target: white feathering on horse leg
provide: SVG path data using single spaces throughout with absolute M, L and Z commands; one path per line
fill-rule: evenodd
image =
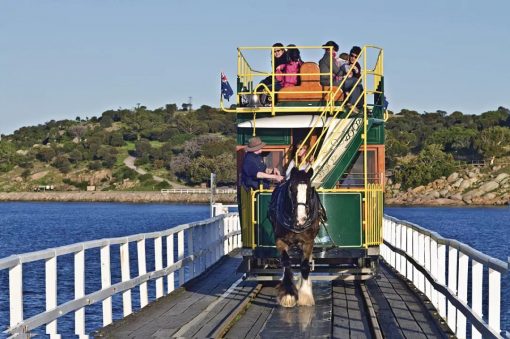
M 302 283 L 298 293 L 299 297 L 298 298 L 298 305 L 303 306 L 311 306 L 315 305 L 312 288 L 312 281 L 310 277 L 307 278 L 309 279 L 302 279 Z
M 279 300 L 280 305 L 284 307 L 292 307 L 296 306 L 296 298 L 294 295 L 286 294 Z

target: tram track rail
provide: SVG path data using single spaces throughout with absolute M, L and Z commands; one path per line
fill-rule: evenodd
M 333 330 L 335 323 L 334 305 L 335 303 L 333 289 L 334 281 L 319 280 L 316 290 L 322 289 L 323 292 L 317 291 L 317 305 L 314 307 L 308 307 L 284 308 L 277 305 L 274 299 L 275 294 L 274 283 L 258 283 L 253 289 L 223 321 L 217 327 L 210 335 L 214 338 L 229 338 L 235 336 L 229 335 L 229 331 L 239 322 L 243 322 L 243 317 L 252 303 L 262 304 L 267 303 L 267 307 L 271 308 L 257 337 L 271 337 L 272 335 L 265 332 L 271 331 L 271 317 L 290 319 L 295 316 L 294 322 L 287 323 L 287 331 L 297 333 L 304 334 L 303 329 L 313 325 L 313 322 L 321 323 L 324 328 L 321 331 L 331 337 L 335 337 Z M 343 281 L 342 283 L 349 284 L 356 292 L 356 303 L 360 305 L 360 312 L 363 316 L 362 322 L 366 325 L 363 329 L 363 334 L 368 338 L 380 339 L 384 338 L 373 303 L 370 296 L 369 287 L 362 281 Z M 263 288 L 267 290 L 271 291 L 272 298 L 271 303 L 263 297 L 259 299 L 258 297 Z M 310 314 L 303 319 L 302 313 Z M 329 300 L 323 301 L 325 294 Z M 324 318 L 319 318 L 317 314 L 321 314 Z M 324 309 L 329 309 L 329 313 L 324 311 Z M 289 330 L 289 326 L 296 328 Z M 316 308 L 323 308 L 317 311 Z

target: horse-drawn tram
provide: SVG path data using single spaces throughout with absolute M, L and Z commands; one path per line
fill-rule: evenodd
M 383 49 L 373 46 L 352 49 L 347 61 L 335 59 L 335 45 L 329 43 L 324 46 L 288 46 L 286 52 L 290 61 L 297 50 L 307 60 L 316 54 L 315 60 L 322 58 L 320 62 L 302 62 L 299 57 L 299 71 L 290 74 L 283 66 L 264 71 L 257 70 L 254 65 L 264 56 L 272 55 L 272 64 L 276 65 L 282 47 L 242 47 L 238 49 L 237 102 L 235 108 L 227 109 L 222 101 L 221 108 L 237 115 L 237 135 L 238 183 L 244 260 L 240 268 L 250 278 L 261 280 L 280 278 L 282 265 L 288 254 L 279 252 L 289 252 L 291 265 L 310 262 L 314 280 L 346 278 L 365 279 L 373 276 L 376 269 L 382 237 L 384 158 L 384 126 L 386 114 L 384 94 Z M 257 145 L 250 145 L 250 141 L 262 144 L 261 154 L 267 174 L 275 172 L 288 177 L 278 184 L 268 176 L 256 179 L 258 186 L 248 177 L 252 160 L 250 151 L 257 149 Z M 291 178 L 289 166 L 309 174 L 308 191 L 302 204 L 308 222 L 299 225 L 297 214 L 301 204 L 292 194 L 298 184 Z M 307 237 L 315 235 L 312 256 L 308 262 Z M 299 239 L 281 239 L 286 231 L 300 234 Z M 290 86 L 281 85 L 287 78 L 293 79 Z M 271 202 L 274 190 L 281 194 Z M 304 226 L 317 229 L 309 233 Z M 314 196 L 321 200 L 313 206 Z M 244 161 L 246 156 L 251 157 L 248 164 Z
M 501 276 L 508 271 L 509 264 L 483 254 L 453 239 L 447 239 L 419 226 L 383 215 L 384 132 L 385 114 L 382 49 L 372 46 L 352 49 L 344 70 L 340 71 L 341 62 L 334 59 L 335 43 L 318 47 L 288 47 L 289 60 L 297 63 L 263 72 L 248 55 L 266 51 L 280 58 L 284 52 L 280 46 L 265 48 L 239 48 L 238 53 L 237 105 L 223 110 L 237 114 L 238 132 L 239 213 L 225 213 L 206 220 L 177 226 L 162 231 L 89 241 L 0 259 L 0 280 L 5 282 L 0 288 L 0 327 L 15 338 L 45 333 L 52 337 L 69 336 L 71 332 L 82 337 L 102 326 L 93 336 L 111 338 L 225 337 L 230 338 L 384 338 L 445 338 L 449 337 L 500 338 L 509 335 L 501 332 L 501 310 L 505 311 L 505 303 L 501 301 Z M 313 53 L 325 53 L 320 62 L 302 62 L 293 49 L 314 60 Z M 30 307 L 35 297 L 46 302 L 45 311 Z M 226 98 L 234 93 L 223 78 Z M 41 276 L 41 266 L 30 266 L 31 262 L 43 263 L 45 278 Z M 24 296 L 24 287 L 39 292 Z M 385 260 L 377 270 L 379 256 Z M 378 269 L 378 279 L 369 279 Z M 74 256 L 71 262 L 61 257 Z

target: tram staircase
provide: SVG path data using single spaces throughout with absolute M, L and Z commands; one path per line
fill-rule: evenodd
M 314 186 L 329 189 L 334 188 L 337 182 L 348 168 L 357 154 L 358 150 L 362 143 L 363 125 L 363 119 L 358 116 L 353 118 L 333 119 L 327 133 L 318 156 L 312 167 L 314 170 L 314 175 L 312 182 Z

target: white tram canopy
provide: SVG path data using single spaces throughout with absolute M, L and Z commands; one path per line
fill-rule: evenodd
M 238 124 L 239 129 L 240 128 L 303 128 L 322 127 L 329 124 L 327 123 L 334 118 L 329 117 L 325 119 L 326 118 L 321 118 L 317 115 L 305 115 L 302 114 L 298 115 L 276 116 L 256 119 L 254 124 L 254 120 L 249 120 Z

